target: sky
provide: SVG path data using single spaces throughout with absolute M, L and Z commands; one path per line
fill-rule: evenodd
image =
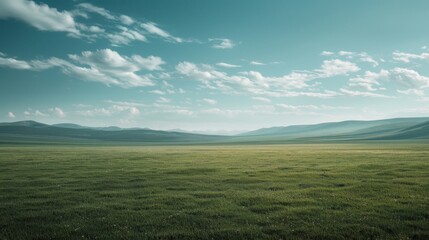
M 269 127 L 349 120 L 368 120 L 401 117 L 429 117 L 429 13 L 429 1 L 369 0 L 286 1 L 228 0 L 209 1 L 194 0 L 172 1 L 167 0 L 117 1 L 64 1 L 0 0 L 0 122 L 31 120 L 47 123 L 74 123 L 87 126 L 143 127 L 162 130 L 181 129 L 192 131 L 233 132 Z

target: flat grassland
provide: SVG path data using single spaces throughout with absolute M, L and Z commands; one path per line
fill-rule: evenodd
M 429 239 L 429 144 L 370 144 L 340 145 L 328 144 L 324 145 L 175 146 L 151 147 L 127 147 L 29 146 L 25 147 L 7 146 L 0 147 L 0 239 L 199 239 Z

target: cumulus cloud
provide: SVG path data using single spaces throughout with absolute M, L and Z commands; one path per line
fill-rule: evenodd
M 38 4 L 33 1 L 25 0 L 15 0 L 11 1 L 3 0 L 0 3 L 0 18 L 3 19 L 13 18 L 24 22 L 40 30 L 45 31 L 54 31 L 67 32 L 75 35 L 79 35 L 79 31 L 76 27 L 76 24 L 73 17 L 71 13 L 66 11 L 60 11 L 45 4 Z
M 338 59 L 335 59 L 331 60 L 327 60 L 323 61 L 323 63 L 321 67 L 322 68 L 315 71 L 319 72 L 326 77 L 329 77 L 339 75 L 345 75 L 351 72 L 356 72 L 360 70 L 360 69 L 355 63 Z
M 236 68 L 241 67 L 240 65 L 236 65 L 223 62 L 216 63 L 217 66 L 228 68 Z
M 323 56 L 330 56 L 334 54 L 333 52 L 328 51 L 324 51 L 320 54 Z
M 211 105 L 213 105 L 217 104 L 217 101 L 213 99 L 204 98 L 202 101 L 205 101 L 203 102 L 207 103 Z
M 212 46 L 213 48 L 220 49 L 229 49 L 233 48 L 236 44 L 230 39 L 224 38 L 212 38 L 208 40 L 213 43 Z
M 419 89 L 409 89 L 405 90 L 397 90 L 397 92 L 403 94 L 407 95 L 411 95 L 424 96 L 425 94 L 423 90 Z
M 117 28 L 121 31 L 117 32 L 109 33 L 106 34 L 106 38 L 110 40 L 110 42 L 114 45 L 127 45 L 131 42 L 134 41 L 138 41 L 147 42 L 147 40 L 145 36 L 141 33 L 137 31 L 123 26 L 120 26 Z
M 12 68 L 31 70 L 42 70 L 55 67 L 61 68 L 64 73 L 86 80 L 101 82 L 108 85 L 117 85 L 123 87 L 140 87 L 153 85 L 152 75 L 148 74 L 142 75 L 140 71 L 149 71 L 162 70 L 161 65 L 166 63 L 159 57 L 153 56 L 143 57 L 139 55 L 134 55 L 130 57 L 121 55 L 116 51 L 109 49 L 104 49 L 95 51 L 85 51 L 80 54 L 70 54 L 69 57 L 73 62 L 57 58 L 53 58 L 42 60 L 23 61 L 14 59 L 13 61 L 0 57 L 0 65 Z
M 165 95 L 165 92 L 164 92 L 160 90 L 153 90 L 149 92 L 155 94 L 160 95 Z
M 429 87 L 429 77 L 428 77 L 421 75 L 416 71 L 411 69 L 403 68 L 395 68 L 391 70 L 392 75 L 392 79 L 402 86 L 409 88 L 425 88 Z
M 208 65 L 198 65 L 188 62 L 182 62 L 177 65 L 176 69 L 179 73 L 192 79 L 200 81 L 204 87 L 211 89 L 216 89 L 226 93 L 233 93 L 241 89 L 254 94 L 272 96 L 303 96 L 305 95 L 317 97 L 324 97 L 333 96 L 332 92 L 321 93 L 317 94 L 313 92 L 292 92 L 293 89 L 303 89 L 311 86 L 306 82 L 320 78 L 326 78 L 339 75 L 347 75 L 348 73 L 358 71 L 359 67 L 355 64 L 350 62 L 335 59 L 323 61 L 321 68 L 310 71 L 294 71 L 284 76 L 274 77 L 265 76 L 261 73 L 256 71 L 240 72 L 239 75 L 230 75 L 226 73 L 218 71 Z
M 172 36 L 171 34 L 157 26 L 157 24 L 152 22 L 148 22 L 146 23 L 142 23 L 141 25 L 146 31 L 150 33 L 161 37 L 168 40 L 180 43 L 183 42 L 183 38 L 182 40 L 181 38 Z
M 0 56 L 0 66 L 12 68 L 17 69 L 30 69 L 32 68 L 30 64 L 25 61 L 18 60 L 13 58 L 9 58 L 3 57 Z
M 108 84 L 114 84 L 126 87 L 149 86 L 153 84 L 148 75 L 140 75 L 136 72 L 143 70 L 161 70 L 161 65 L 165 63 L 160 57 L 150 56 L 145 58 L 138 55 L 134 55 L 130 57 L 122 56 L 117 52 L 109 49 L 104 49 L 102 50 L 98 50 L 94 52 L 88 51 L 82 52 L 82 55 L 69 55 L 69 57 L 77 63 L 90 66 L 90 68 L 83 69 L 71 67 L 71 70 L 80 75 L 86 75 L 90 77 L 98 74 L 99 78 L 95 80 L 100 80 Z
M 163 97 L 161 97 L 156 101 L 159 103 L 169 103 L 171 100 L 167 98 Z
M 126 15 L 121 15 L 120 18 L 121 22 L 126 25 L 130 25 L 134 23 L 134 20 L 130 17 Z
M 257 61 L 251 61 L 250 64 L 253 65 L 259 65 L 260 66 L 265 65 L 267 64 Z
M 107 107 L 97 108 L 95 108 L 83 110 L 79 110 L 74 112 L 75 114 L 88 117 L 108 117 L 120 114 L 122 116 L 124 116 L 124 114 L 129 117 L 135 117 L 139 115 L 140 115 L 140 111 L 139 107 L 145 106 L 145 105 L 141 103 L 129 102 L 115 101 L 109 100 L 105 102 L 111 105 Z
M 394 52 L 393 55 L 393 60 L 399 61 L 403 62 L 408 63 L 415 59 L 420 60 L 429 60 L 429 53 L 425 53 L 417 54 L 401 52 Z
M 324 51 L 320 54 L 323 56 L 337 56 L 349 59 L 356 59 L 361 62 L 365 62 L 370 63 L 373 67 L 377 67 L 379 64 L 380 63 L 367 53 L 365 52 L 355 52 L 340 50 L 342 51 L 340 51 L 336 53 L 328 51 Z
M 8 112 L 8 118 L 12 118 L 10 119 L 16 118 L 15 114 L 12 112 Z
M 111 14 L 110 11 L 107 10 L 101 7 L 95 6 L 89 3 L 81 3 L 77 5 L 80 9 L 82 11 L 86 12 L 95 13 L 100 15 L 106 18 L 111 20 L 115 20 L 117 18 Z
M 62 118 L 64 118 L 66 115 L 62 109 L 58 107 L 53 108 L 49 109 L 50 111 L 51 112 L 55 114 L 55 116 Z
M 368 91 L 375 91 L 380 90 L 380 84 L 381 86 L 380 80 L 387 79 L 389 75 L 389 71 L 383 69 L 379 71 L 381 72 L 375 73 L 377 72 L 366 71 L 364 75 L 363 76 L 359 76 L 352 78 L 350 78 L 349 82 L 349 86 L 354 87 L 358 87 L 363 88 Z

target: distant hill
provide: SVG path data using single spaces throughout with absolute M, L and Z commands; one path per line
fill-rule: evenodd
M 276 138 L 280 137 L 291 138 L 322 137 L 331 136 L 354 136 L 362 138 L 367 138 L 374 137 L 381 134 L 390 134 L 408 127 L 428 121 L 429 121 L 429 118 L 396 118 L 394 119 L 389 119 L 369 121 L 349 121 L 325 123 L 310 125 L 296 125 L 281 127 L 265 128 L 241 134 L 239 136 L 250 136 L 254 137 L 258 136 L 263 137 L 271 136 Z
M 142 129 L 134 129 L 106 128 L 100 128 L 102 129 L 84 127 L 72 124 L 65 124 L 50 125 L 39 123 L 32 121 L 21 121 L 23 122 L 5 123 L 0 123 L 0 142 L 7 142 L 75 142 L 79 143 L 90 142 L 126 142 L 159 143 L 184 143 L 213 142 L 222 138 L 218 136 L 201 135 L 196 134 L 161 131 Z
M 104 143 L 125 144 L 129 143 L 156 144 L 189 144 L 238 143 L 313 143 L 336 142 L 356 142 L 380 140 L 386 141 L 429 140 L 429 118 L 398 118 L 370 121 L 349 121 L 325 123 L 310 125 L 302 125 L 267 128 L 232 136 L 213 135 L 184 132 L 178 129 L 171 131 L 160 131 L 140 128 L 124 129 L 117 127 L 101 127 L 97 128 L 68 123 L 49 125 L 32 121 L 24 121 L 8 123 L 0 123 L 0 143 L 76 143 L 80 144 L 93 143 Z

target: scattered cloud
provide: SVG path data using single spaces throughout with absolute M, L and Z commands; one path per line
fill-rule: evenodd
M 235 47 L 236 44 L 230 39 L 224 38 L 213 38 L 209 39 L 209 42 L 213 42 L 212 47 L 218 49 L 230 49 L 234 47 Z
M 160 28 L 159 28 L 157 24 L 152 22 L 148 22 L 146 23 L 142 23 L 141 26 L 142 27 L 148 32 L 152 34 L 163 38 L 167 40 L 180 43 L 183 42 L 183 38 L 182 40 L 181 38 L 172 36 L 171 34 L 164 30 Z
M 366 97 L 383 98 L 392 98 L 389 96 L 372 92 L 368 92 L 360 91 L 350 90 L 343 88 L 341 88 L 340 91 L 343 95 L 355 97 Z
M 343 57 L 349 59 L 356 59 L 361 62 L 365 62 L 369 63 L 374 67 L 375 67 L 379 66 L 379 62 L 367 53 L 365 52 L 355 52 L 340 50 L 342 51 L 340 51 L 336 53 L 328 51 L 324 51 L 320 54 L 323 56 L 336 56 Z
M 258 66 L 266 65 L 266 64 L 261 62 L 255 61 L 251 61 L 250 64 L 253 65 L 260 65 Z
M 320 105 L 298 105 L 280 104 L 275 105 L 277 106 L 284 109 L 291 110 L 303 111 L 304 110 L 345 110 L 350 109 L 350 107 L 338 106 Z
M 171 100 L 167 98 L 163 97 L 161 97 L 156 101 L 159 103 L 169 103 Z
M 7 118 L 12 118 L 10 119 L 16 118 L 15 114 L 12 112 L 8 112 L 7 116 L 9 117 Z
M 164 92 L 160 90 L 153 90 L 148 92 L 159 95 L 165 95 L 165 92 Z
M 323 61 L 323 63 L 321 67 L 321 69 L 316 70 L 316 72 L 320 72 L 324 77 L 329 77 L 339 75 L 346 75 L 351 72 L 356 72 L 360 70 L 360 68 L 354 63 L 348 61 L 344 61 L 339 59 L 334 59 L 332 60 L 327 60 Z
M 149 71 L 162 70 L 161 65 L 166 63 L 159 57 L 153 56 L 143 57 L 139 55 L 134 55 L 129 57 L 121 55 L 116 51 L 109 49 L 103 49 L 92 52 L 90 51 L 84 51 L 79 55 L 70 53 L 69 57 L 74 63 L 58 58 L 52 58 L 44 60 L 23 61 L 9 58 L 0 57 L 0 66 L 4 66 L 17 69 L 30 70 L 42 70 L 55 67 L 61 68 L 64 73 L 86 80 L 101 82 L 107 85 L 117 85 L 123 87 L 141 87 L 154 85 L 151 74 L 140 75 L 140 71 Z
M 2 56 L 0 56 L 0 66 L 7 67 L 15 69 L 19 69 L 23 70 L 27 69 L 31 69 L 32 67 L 30 64 L 25 61 L 18 60 L 13 58 L 9 58 L 3 57 L 4 55 Z
M 130 17 L 126 15 L 121 15 L 120 18 L 121 22 L 126 25 L 130 25 L 134 23 L 135 21 Z
M 382 69 L 379 73 L 368 71 L 367 70 L 363 76 L 359 76 L 352 78 L 350 78 L 348 86 L 352 87 L 359 87 L 364 89 L 368 91 L 374 91 L 381 90 L 379 86 L 381 85 L 380 80 L 387 79 L 389 76 L 389 71 Z
M 99 14 L 100 15 L 110 20 L 114 20 L 117 18 L 111 14 L 110 11 L 107 10 L 101 7 L 95 6 L 89 3 L 81 3 L 77 5 L 80 10 L 84 12 L 93 13 Z
M 236 93 L 242 89 L 254 94 L 270 96 L 303 96 L 324 97 L 333 96 L 332 92 L 317 93 L 311 92 L 291 92 L 292 89 L 302 89 L 312 86 L 306 82 L 316 79 L 325 78 L 340 75 L 349 75 L 347 74 L 361 70 L 355 63 L 336 59 L 333 60 L 324 60 L 321 68 L 310 71 L 294 71 L 286 75 L 278 77 L 269 77 L 255 71 L 241 72 L 237 75 L 230 75 L 224 72 L 217 71 L 212 67 L 208 65 L 198 65 L 188 62 L 182 62 L 177 65 L 176 69 L 179 73 L 192 79 L 200 81 L 203 87 L 211 89 L 216 89 L 226 93 Z
M 407 95 L 411 95 L 424 96 L 425 94 L 423 90 L 419 89 L 409 89 L 405 90 L 397 90 L 397 92 L 403 94 Z
M 429 60 L 429 53 L 425 53 L 417 54 L 401 52 L 394 52 L 393 55 L 393 60 L 409 63 L 413 60 L 415 59 L 418 60 Z
M 56 108 L 52 108 L 48 110 L 53 113 L 56 116 L 62 118 L 64 118 L 66 115 L 62 109 L 58 107 L 54 107 Z
M 217 103 L 217 101 L 213 99 L 204 98 L 202 101 L 204 101 L 204 102 L 209 104 L 212 105 L 216 105 Z
M 334 55 L 334 53 L 329 51 L 324 51 L 320 54 L 323 56 L 329 56 Z
M 424 76 L 420 75 L 417 71 L 411 69 L 403 68 L 399 68 L 399 67 L 391 70 L 392 75 L 392 79 L 402 86 L 409 88 L 428 88 L 429 86 L 429 77 Z
M 80 34 L 80 33 L 76 26 L 76 23 L 71 13 L 67 11 L 60 11 L 55 8 L 50 7 L 44 3 L 39 4 L 29 0 L 15 0 L 11 1 L 3 0 L 0 3 L 0 19 L 6 19 L 11 18 L 19 20 L 24 22 L 40 30 L 45 31 L 49 31 L 66 32 L 76 36 Z
M 218 66 L 228 68 L 237 68 L 241 67 L 240 65 L 228 64 L 229 63 L 220 62 L 215 64 Z
M 118 29 L 121 31 L 117 32 L 109 33 L 106 34 L 106 38 L 110 40 L 110 41 L 114 46 L 121 45 L 127 45 L 131 42 L 134 41 L 138 41 L 147 42 L 147 40 L 145 36 L 141 33 L 135 30 L 133 30 L 123 26 L 119 26 Z
M 272 101 L 270 99 L 263 97 L 252 97 L 253 100 L 255 100 L 263 102 L 269 103 Z

